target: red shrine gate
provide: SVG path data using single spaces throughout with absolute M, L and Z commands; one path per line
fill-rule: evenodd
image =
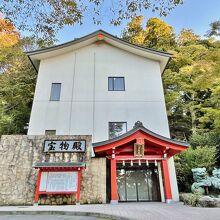
M 187 149 L 188 145 L 187 143 L 173 140 L 154 133 L 143 127 L 142 123 L 137 122 L 132 130 L 116 138 L 98 143 L 93 143 L 93 147 L 96 157 L 106 157 L 110 162 L 110 173 L 111 203 L 116 203 L 119 201 L 135 201 L 154 200 L 153 197 L 160 188 L 159 186 L 156 190 L 152 186 L 159 185 L 157 175 L 157 166 L 160 165 L 163 178 L 162 182 L 165 192 L 165 200 L 168 202 L 172 200 L 172 196 L 171 183 L 168 165 L 168 159 L 176 154 Z M 156 200 L 160 197 L 156 194 Z M 129 181 L 129 183 L 125 181 Z

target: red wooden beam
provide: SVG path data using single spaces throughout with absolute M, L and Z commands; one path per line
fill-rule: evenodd
M 38 170 L 38 176 L 36 186 L 35 198 L 35 202 L 38 202 L 39 196 L 39 192 L 41 177 L 42 171 L 40 170 Z
M 77 195 L 76 200 L 78 204 L 80 200 L 80 192 L 81 186 L 80 188 L 81 176 L 81 172 L 79 168 L 78 175 L 78 184 L 77 193 L 76 197 Z
M 169 170 L 168 165 L 168 161 L 166 160 L 162 160 L 162 164 L 163 176 L 164 180 L 165 194 L 166 201 L 169 202 L 172 200 L 172 194 L 170 180 Z
M 57 192 L 40 192 L 38 193 L 42 195 L 43 194 L 49 194 L 47 195 L 56 194 L 77 194 L 77 191 L 70 191 L 66 192 L 60 191 L 61 192 L 55 191 Z
M 140 159 L 136 157 L 133 156 L 135 155 L 116 155 L 116 158 L 114 159 L 119 160 L 127 160 L 125 159 L 129 160 L 129 158 L 132 159 L 138 159 L 136 160 Z M 164 157 L 161 155 L 145 155 L 145 156 L 140 158 L 141 159 L 146 160 L 161 159 Z
M 116 161 L 115 159 L 111 159 L 110 163 L 111 161 L 111 203 L 117 203 L 118 201 L 117 185 L 117 181 L 116 166 Z

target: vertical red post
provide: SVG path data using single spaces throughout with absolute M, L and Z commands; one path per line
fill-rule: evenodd
M 166 202 L 168 203 L 172 201 L 172 194 L 170 180 L 169 170 L 168 165 L 168 161 L 166 160 L 162 160 L 162 167 L 164 180 L 165 196 Z
M 40 184 L 42 171 L 40 170 L 38 170 L 38 177 L 36 185 L 35 200 L 35 202 L 38 202 L 39 196 L 39 194 Z
M 80 199 L 80 191 L 81 187 L 80 189 L 81 176 L 81 172 L 82 171 L 78 170 L 78 181 L 77 192 L 76 199 L 76 203 L 79 203 Z
M 117 204 L 118 202 L 117 184 L 117 180 L 116 167 L 116 159 L 112 158 L 111 161 L 111 204 Z

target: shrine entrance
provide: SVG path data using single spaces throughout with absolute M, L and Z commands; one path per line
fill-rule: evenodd
M 172 193 L 172 185 L 177 184 L 171 182 L 170 175 L 170 169 L 174 169 L 174 167 L 169 168 L 169 159 L 175 155 L 187 149 L 189 145 L 184 142 L 179 142 L 157 134 L 145 128 L 141 122 L 136 122 L 134 128 L 121 136 L 108 140 L 96 143 L 93 143 L 93 149 L 96 157 L 106 157 L 110 162 L 108 167 L 107 165 L 107 171 L 109 171 L 109 178 L 107 178 L 107 187 L 109 187 L 110 201 L 113 205 L 119 201 L 127 202 L 132 201 L 166 201 L 167 203 L 171 202 L 173 198 Z
M 134 201 L 138 202 L 145 201 L 161 201 L 158 170 L 157 167 L 151 166 L 147 167 L 141 166 L 143 167 L 135 166 L 131 167 L 120 167 L 122 166 L 117 167 L 117 184 L 119 201 L 124 202 Z

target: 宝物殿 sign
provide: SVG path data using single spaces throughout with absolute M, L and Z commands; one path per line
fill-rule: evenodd
M 84 140 L 45 140 L 44 145 L 44 152 L 85 152 L 86 146 L 86 141 Z

